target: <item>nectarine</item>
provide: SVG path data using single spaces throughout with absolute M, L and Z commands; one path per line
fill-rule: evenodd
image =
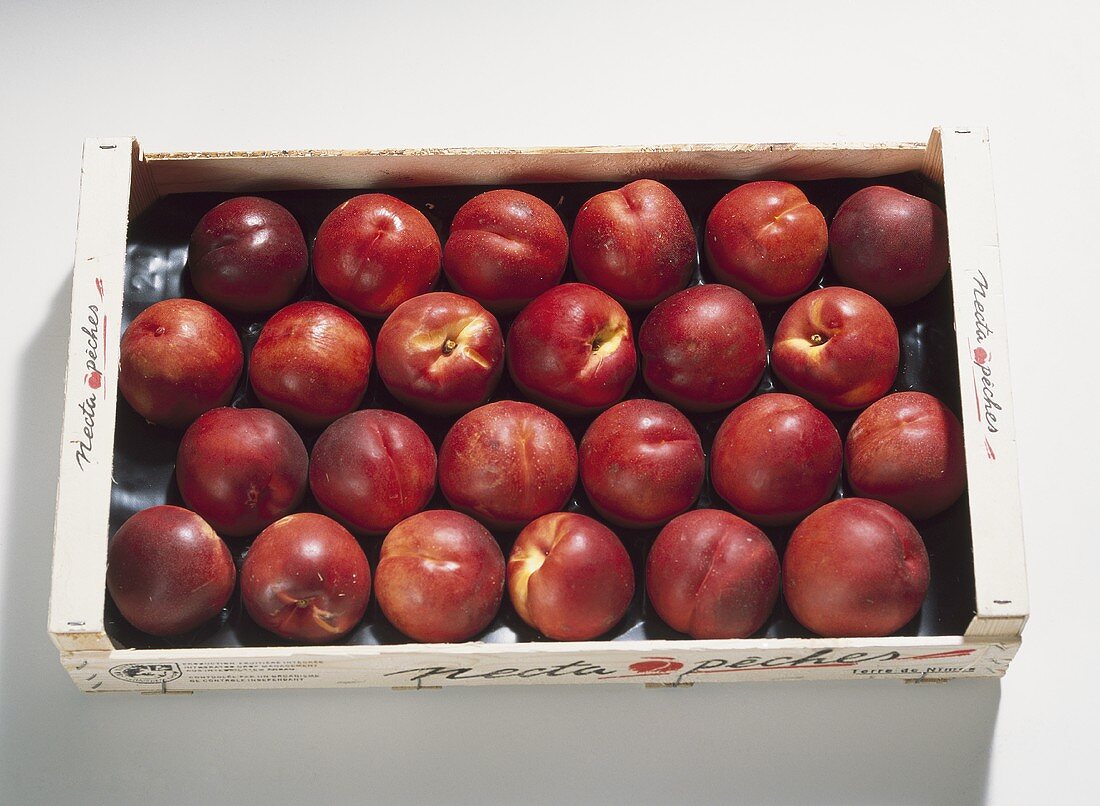
M 510 555 L 507 568 L 509 594 L 513 605 L 524 622 L 550 639 L 577 641 L 589 640 L 604 634 L 623 618 L 634 592 L 634 573 L 629 555 L 617 536 L 604 525 L 584 515 L 563 512 L 546 515 L 532 522 L 519 533 Z
M 767 350 L 762 324 L 755 306 L 743 293 L 724 285 L 708 284 L 685 289 L 660 302 L 645 319 L 639 334 L 643 378 L 655 395 L 685 411 L 708 412 L 730 407 L 742 400 L 756 388 L 766 368 Z
M 454 424 L 443 441 L 439 457 L 439 479 L 442 492 L 452 506 L 497 528 L 517 529 L 541 515 L 561 509 L 567 503 L 576 483 L 578 468 L 577 452 L 573 438 L 563 422 L 545 409 L 525 402 L 501 401 L 483 406 L 465 415 Z
M 575 414 L 593 413 L 609 406 L 623 397 L 635 378 L 637 363 L 631 324 L 625 310 L 615 300 L 593 286 L 579 283 L 567 283 L 543 293 L 522 310 L 513 323 L 508 334 L 506 348 L 509 371 L 518 387 L 537 401 L 563 412 Z
M 236 571 L 229 549 L 208 524 L 197 514 L 176 506 L 162 505 L 143 509 L 129 518 L 108 542 L 106 579 L 108 591 L 125 619 L 138 629 L 155 636 L 171 636 L 189 632 L 215 616 L 225 607 L 234 589 Z
M 383 540 L 376 576 L 376 597 L 385 617 L 405 635 L 422 642 L 459 642 L 471 639 L 486 628 L 498 612 L 503 595 L 505 564 L 502 552 L 490 533 L 472 518 L 450 510 L 430 510 L 413 516 L 396 525 Z
M 437 459 L 433 446 L 424 431 L 412 420 L 398 413 L 379 409 L 355 411 L 332 423 L 319 437 L 313 449 L 309 477 L 311 490 L 323 509 L 353 531 L 366 534 L 383 534 L 399 522 L 424 508 L 435 492 Z
M 788 606 L 798 622 L 813 632 L 826 637 L 886 636 L 899 630 L 919 612 L 930 581 L 928 554 L 920 534 L 903 514 L 883 502 L 859 498 L 849 498 L 829 503 L 809 515 L 793 532 L 783 558 L 783 593 Z
M 197 300 L 181 298 L 159 301 L 136 316 L 123 335 L 120 346 L 119 391 L 136 412 L 150 422 L 171 427 L 184 427 L 205 411 L 230 403 L 243 368 L 244 358 L 240 339 L 230 323 L 216 310 Z
M 857 290 L 844 287 L 827 287 L 810 293 L 794 302 L 783 316 L 775 332 L 771 356 L 774 372 L 789 390 L 804 396 L 820 407 L 833 410 L 852 410 L 862 408 L 885 394 L 892 387 L 898 368 L 900 351 L 897 327 L 889 312 L 873 298 Z
M 496 189 L 479 194 L 464 204 L 454 216 L 443 252 L 443 269 L 452 286 L 498 314 L 514 313 L 535 297 L 557 284 L 564 272 L 568 258 L 569 238 L 558 212 L 540 199 L 525 192 L 508 189 Z
M 780 565 L 776 549 L 761 530 L 731 513 L 710 509 L 699 509 L 676 517 L 659 533 L 648 554 L 646 579 L 648 598 L 659 616 L 670 626 L 697 639 L 747 638 L 764 626 L 773 609 L 779 595 Z
M 662 183 L 648 179 L 639 179 L 618 189 L 598 194 L 585 202 L 575 217 L 570 242 L 574 268 L 580 280 L 600 288 L 628 308 L 638 309 L 648 308 L 686 285 L 697 257 L 697 247 L 693 228 L 683 205 L 672 190 Z
M 603 518 L 623 526 L 641 528 L 659 525 L 689 508 L 698 497 L 704 480 L 705 460 L 700 438 L 689 420 L 669 404 L 645 399 L 632 399 L 617 404 L 598 416 L 588 428 L 580 443 L 580 478 L 590 501 Z
M 725 420 L 715 436 L 711 451 L 711 480 L 717 493 L 745 518 L 762 525 L 781 525 L 797 522 L 831 497 L 839 480 L 842 461 L 842 444 L 837 430 L 828 417 L 803 398 L 787 394 L 772 393 L 755 397 L 738 406 Z
M 256 408 L 247 409 L 220 408 L 204 413 L 185 432 L 177 453 L 176 480 L 183 500 L 222 535 L 241 536 L 256 534 L 271 523 L 291 513 L 300 503 L 306 490 L 308 458 L 302 439 L 284 418 L 272 411 Z
M 188 250 L 187 263 L 192 283 L 199 295 L 212 304 L 239 313 L 257 313 L 273 310 L 287 303 L 301 286 L 308 269 L 308 252 L 300 225 L 286 208 L 270 200 L 242 195 L 222 202 L 205 214 L 193 231 Z
M 370 193 L 353 197 L 332 211 L 321 224 L 313 248 L 314 273 L 319 283 L 337 301 L 357 314 L 373 317 L 385 317 L 402 302 L 431 289 L 437 280 L 441 269 L 442 250 L 437 233 L 425 216 L 415 208 L 388 194 Z
M 845 461 L 848 480 L 857 495 L 884 501 L 911 518 L 922 519 L 938 514 L 957 501 L 965 489 L 966 473 L 962 426 L 957 417 L 935 397 L 921 392 L 900 392 L 882 398 L 862 412 L 850 429 L 845 446 Z
M 759 181 L 741 185 L 725 195 L 712 210 L 707 220 L 704 244 L 709 267 L 717 279 L 743 292 L 756 303 L 775 303 L 789 300 L 806 290 L 819 274 L 828 250 L 828 230 L 824 217 L 799 188 L 787 182 Z
M 330 518 L 314 513 L 299 513 L 284 518 L 267 527 L 255 540 L 247 552 L 241 571 L 242 602 L 252 619 L 263 628 L 289 640 L 314 644 L 337 640 L 356 626 L 365 614 L 371 587 L 370 567 L 363 550 L 349 532 Z
M 859 191 L 848 198 L 834 216 L 829 232 L 830 249 L 833 265 L 842 282 L 870 294 L 886 305 L 899 307 L 927 295 L 940 281 L 948 270 L 947 220 L 944 211 L 934 203 L 891 187 L 873 186 Z
M 449 292 L 434 292 L 415 297 L 399 305 L 386 320 L 377 336 L 376 361 L 383 382 L 393 395 L 405 404 L 424 411 L 439 414 L 461 413 L 485 402 L 494 390 L 503 370 L 504 346 L 502 331 L 495 317 L 473 299 Z
M 325 302 L 303 301 L 283 308 L 266 322 L 252 351 L 249 370 L 249 378 L 254 392 L 262 404 L 300 425 L 311 428 L 322 427 L 355 409 L 361 401 L 367 386 L 372 357 L 372 349 L 368 335 L 360 322 L 344 310 Z

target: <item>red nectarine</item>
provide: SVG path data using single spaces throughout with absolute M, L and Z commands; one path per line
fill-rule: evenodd
M 495 317 L 473 299 L 448 292 L 434 292 L 415 297 L 401 304 L 389 316 L 379 332 L 376 345 L 376 359 L 380 377 L 392 394 L 407 405 L 435 414 L 453 414 L 466 411 L 485 402 L 494 390 L 503 370 L 504 346 L 502 331 Z
M 564 272 L 568 258 L 569 238 L 561 219 L 555 210 L 540 199 L 527 193 L 509 189 L 498 189 L 481 193 L 461 206 L 453 219 L 443 253 L 443 268 L 452 286 L 498 314 L 514 313 L 535 297 L 557 284 Z
M 314 513 L 300 513 L 283 518 L 266 528 L 255 540 L 246 554 L 241 571 L 242 600 L 250 616 L 263 628 L 289 640 L 308 643 L 324 643 L 337 640 L 356 626 L 366 612 L 371 586 L 370 568 L 364 552 L 351 534 L 330 518 Z
M 944 211 L 932 202 L 887 186 L 872 186 L 859 191 L 848 198 L 841 206 L 834 217 L 829 231 L 830 249 L 834 268 L 843 283 L 868 293 L 889 306 L 903 305 L 925 296 L 941 281 L 948 268 L 947 220 Z
M 537 401 L 567 413 L 591 413 L 605 408 L 623 398 L 635 377 L 637 362 L 630 320 L 621 305 L 596 287 L 570 282 L 552 289 L 535 298 L 515 319 L 508 334 L 506 347 L 509 370 L 518 387 Z
M 302 426 L 313 428 L 322 427 L 355 409 L 361 401 L 367 386 L 372 357 L 371 341 L 361 323 L 347 312 L 331 304 L 306 300 L 284 308 L 271 317 L 264 326 L 251 354 L 249 377 L 254 392 L 262 404 Z
M 843 287 L 828 287 L 810 293 L 796 301 L 783 316 L 775 332 L 772 350 L 772 365 L 776 374 L 789 390 L 804 396 L 822 408 L 837 410 L 850 410 L 862 408 L 885 394 L 893 385 L 899 362 L 899 340 L 897 328 L 889 312 L 873 298 L 857 290 Z
M 711 480 L 716 492 L 745 518 L 762 525 L 777 525 L 794 523 L 831 498 L 839 480 L 842 461 L 842 444 L 837 430 L 828 417 L 803 398 L 793 395 L 772 393 L 752 398 L 739 406 L 727 417 L 716 434 L 711 451 Z
M 419 642 L 459 642 L 471 639 L 486 628 L 498 612 L 503 594 L 505 567 L 503 554 L 490 533 L 479 523 L 460 513 L 447 510 L 431 510 L 414 515 L 395 526 L 383 541 L 376 576 L 376 597 L 385 616 L 398 630 Z
M 675 517 L 659 534 L 648 553 L 646 578 L 648 598 L 659 616 L 670 626 L 697 639 L 748 638 L 765 624 L 778 598 L 780 578 L 779 558 L 770 540 L 758 528 L 730 513 L 711 509 L 700 509 Z
M 683 205 L 672 190 L 660 182 L 642 178 L 617 189 L 598 194 L 585 202 L 575 217 L 570 241 L 574 268 L 580 280 L 598 287 L 630 309 L 648 308 L 686 285 L 697 257 L 697 247 L 693 228 Z
M 590 425 L 580 443 L 580 478 L 592 505 L 606 519 L 623 526 L 641 528 L 659 525 L 689 508 L 698 497 L 704 480 L 705 460 L 700 438 L 688 419 L 669 404 L 645 399 L 632 399 L 617 404 L 601 414 Z
M 522 620 L 548 638 L 572 641 L 591 640 L 607 632 L 623 618 L 634 593 L 634 574 L 630 557 L 618 537 L 601 523 L 584 515 L 563 512 L 545 515 L 528 524 L 516 539 L 507 566 L 509 596 Z
M 353 197 L 332 211 L 321 224 L 313 248 L 314 269 L 317 280 L 333 298 L 357 314 L 374 317 L 386 316 L 402 302 L 431 289 L 437 280 L 441 269 L 442 250 L 438 236 L 428 219 L 417 209 L 387 194 L 371 193 Z
M 310 486 L 318 502 L 325 511 L 356 532 L 370 534 L 384 533 L 399 522 L 424 508 L 435 492 L 437 456 L 428 437 L 414 421 L 398 413 L 377 409 L 355 411 L 332 423 L 319 437 L 313 449 L 309 474 Z
M 886 636 L 899 630 L 919 612 L 930 581 L 929 562 L 924 542 L 912 523 L 898 510 L 876 500 L 849 498 L 829 503 L 809 515 L 793 532 L 783 557 L 783 595 L 794 617 L 810 631 L 826 637 Z
M 241 536 L 256 534 L 268 525 L 290 513 L 299 505 L 306 490 L 308 456 L 301 438 L 286 420 L 274 412 L 263 409 L 218 408 L 202 414 L 185 432 L 177 454 L 176 481 L 184 501 L 222 535 Z
M 168 299 L 154 304 L 135 317 L 123 335 L 120 346 L 119 391 L 137 413 L 152 423 L 173 427 L 185 427 L 202 413 L 230 402 L 243 368 L 243 350 L 239 337 L 225 317 L 204 303 L 189 299 Z
M 241 196 L 220 203 L 202 217 L 191 236 L 187 260 L 191 280 L 198 294 L 214 305 L 240 313 L 255 313 L 273 310 L 287 303 L 301 286 L 308 269 L 308 252 L 301 228 L 291 213 L 279 204 L 263 198 Z
M 766 368 L 767 350 L 762 324 L 755 306 L 743 293 L 724 285 L 708 284 L 680 291 L 657 305 L 644 321 L 638 339 L 645 381 L 654 394 L 686 411 L 699 412 L 715 411 L 735 405 L 756 388 Z
M 849 482 L 857 495 L 884 501 L 911 518 L 924 519 L 940 513 L 957 501 L 965 489 L 966 473 L 962 426 L 957 417 L 942 403 L 933 396 L 918 392 L 901 392 L 884 397 L 862 412 L 850 429 L 845 446 L 845 463 Z
M 810 202 L 802 191 L 790 183 L 774 181 L 760 181 L 744 184 L 727 193 L 712 210 L 707 220 L 704 244 L 709 266 L 717 279 L 740 290 L 756 303 L 775 303 L 789 300 L 806 290 L 819 274 L 828 249 L 828 229 L 821 211 Z
M 524 402 L 501 401 L 478 408 L 459 419 L 444 438 L 439 454 L 439 479 L 442 492 L 452 506 L 498 528 L 512 529 L 520 528 L 538 516 L 561 509 L 567 503 L 576 483 L 578 460 L 574 439 L 562 421 L 543 408 Z
M 201 517 L 180 507 L 161 505 L 142 510 L 129 518 L 112 537 L 108 544 L 106 582 L 111 596 L 125 619 L 140 630 L 156 636 L 171 636 L 189 632 L 215 616 L 225 607 L 234 589 L 236 573 L 232 557 L 226 545 Z

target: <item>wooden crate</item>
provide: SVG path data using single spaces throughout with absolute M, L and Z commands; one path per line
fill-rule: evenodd
M 79 688 L 86 691 L 184 692 L 202 689 L 359 686 L 428 687 L 463 684 L 634 681 L 658 686 L 729 680 L 892 677 L 913 680 L 1002 675 L 1018 647 L 1028 610 L 1001 280 L 988 137 L 983 129 L 934 129 L 927 143 L 676 145 L 672 146 L 521 149 L 427 149 L 371 151 L 285 151 L 144 154 L 134 138 L 88 140 L 85 146 L 76 251 L 49 628 L 64 665 Z M 115 648 L 104 629 L 105 573 L 117 385 L 118 346 L 128 223 L 162 195 L 193 191 L 245 192 L 461 184 L 508 185 L 547 181 L 624 181 L 636 178 L 741 180 L 765 177 L 796 180 L 878 176 L 916 170 L 944 188 L 949 226 L 952 281 L 969 487 L 977 612 L 962 635 L 849 639 L 673 640 L 553 643 L 235 648 L 140 650 Z

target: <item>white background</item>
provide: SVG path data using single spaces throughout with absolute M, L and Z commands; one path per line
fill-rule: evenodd
M 633 3 L 332 3 L 26 4 L 0 0 L 0 278 L 3 284 L 0 496 L 0 802 L 397 802 L 401 801 L 532 802 L 1067 803 L 1096 796 L 1096 702 L 1097 483 L 1098 177 L 1096 13 L 1046 1 L 1035 11 L 983 3 Z M 150 151 L 230 148 L 605 144 L 747 141 L 923 139 L 933 124 L 990 126 L 1010 335 L 1033 616 L 1007 679 L 906 687 L 893 681 L 714 685 L 674 691 L 624 687 L 500 687 L 421 692 L 379 690 L 212 693 L 182 697 L 80 696 L 61 668 L 45 630 L 67 320 L 82 137 L 134 134 Z

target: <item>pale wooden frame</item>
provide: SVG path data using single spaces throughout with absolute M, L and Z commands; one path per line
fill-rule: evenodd
M 869 663 L 904 678 L 1001 674 L 1016 648 L 1028 611 L 1005 330 L 988 137 L 982 129 L 934 129 L 927 143 L 676 145 L 666 146 L 516 149 L 433 149 L 366 151 L 283 151 L 143 154 L 134 137 L 86 141 L 74 273 L 71 338 L 58 495 L 49 631 L 76 683 L 87 690 L 135 689 L 135 685 L 107 675 L 108 670 L 127 663 L 195 664 L 201 660 L 242 668 L 291 660 L 323 671 L 307 681 L 268 680 L 258 672 L 227 672 L 220 682 L 187 674 L 157 690 L 295 685 L 394 685 L 383 670 L 455 664 L 490 670 L 520 663 L 568 662 L 576 658 L 628 667 L 630 658 L 674 657 L 682 671 L 654 672 L 682 683 L 683 669 L 709 658 L 772 658 L 829 646 L 839 653 L 908 651 L 906 659 Z M 138 651 L 114 649 L 103 628 L 104 583 L 122 287 L 128 222 L 158 198 L 171 193 L 205 190 L 240 192 L 298 188 L 357 188 L 427 184 L 514 184 L 542 181 L 716 178 L 726 179 L 867 177 L 916 170 L 945 187 L 964 412 L 977 600 L 975 617 L 963 636 L 893 639 L 596 642 L 579 644 L 486 644 Z M 969 388 L 981 385 L 981 374 L 991 375 L 999 407 L 996 434 L 988 431 L 982 407 L 965 405 Z M 982 344 L 992 359 L 978 366 L 966 329 L 975 315 L 974 283 L 983 278 L 982 315 L 989 331 Z M 849 667 L 747 670 L 735 679 L 850 675 Z M 102 324 L 95 329 L 102 382 L 95 391 L 88 386 L 88 306 L 94 306 Z M 86 416 L 78 406 L 91 394 L 97 399 L 93 443 L 80 469 L 73 454 L 85 437 Z M 968 652 L 967 669 L 936 675 L 942 664 L 910 656 Z M 504 676 L 476 682 L 508 682 Z

